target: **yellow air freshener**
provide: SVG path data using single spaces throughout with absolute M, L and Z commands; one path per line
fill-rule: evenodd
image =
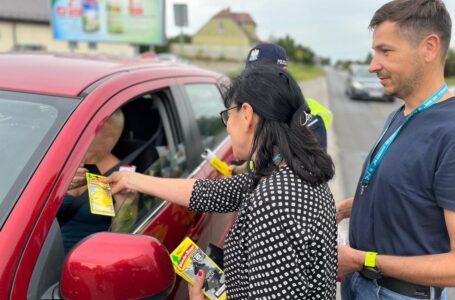
M 221 174 L 227 176 L 232 174 L 232 172 L 229 168 L 228 164 L 221 160 L 215 153 L 208 149 L 205 149 L 201 156 L 204 159 L 214 168 Z

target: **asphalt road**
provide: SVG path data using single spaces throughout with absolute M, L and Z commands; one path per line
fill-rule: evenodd
M 378 137 L 383 128 L 386 118 L 390 112 L 402 105 L 402 101 L 398 99 L 393 103 L 374 101 L 366 101 L 352 100 L 347 97 L 344 92 L 346 76 L 346 72 L 330 68 L 326 69 L 326 82 L 330 108 L 334 116 L 332 127 L 332 135 L 335 139 L 335 145 L 332 145 L 331 150 L 337 157 L 334 157 L 339 187 L 337 188 L 344 197 L 350 196 L 354 194 L 360 175 L 363 162 L 366 156 Z M 455 288 L 448 289 L 447 300 L 455 300 Z
M 398 100 L 392 102 L 352 100 L 347 97 L 344 92 L 345 88 L 346 72 L 330 68 L 326 70 L 326 78 L 328 83 L 330 103 L 331 109 L 334 115 L 333 124 L 333 130 L 336 137 L 338 152 L 338 161 L 337 170 L 338 174 L 341 178 L 345 195 L 349 196 L 354 194 L 361 171 L 362 165 L 367 154 L 378 138 L 383 128 L 386 119 L 390 112 L 402 105 L 402 101 Z

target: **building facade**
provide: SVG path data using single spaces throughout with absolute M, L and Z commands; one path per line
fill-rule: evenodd
M 172 45 L 172 51 L 193 59 L 207 59 L 237 61 L 243 61 L 247 55 L 248 51 L 259 41 L 256 32 L 256 24 L 250 14 L 246 13 L 232 13 L 228 7 L 219 12 L 210 19 L 197 33 L 193 35 L 191 44 L 185 44 L 183 47 L 177 44 Z
M 211 18 L 193 37 L 193 45 L 200 45 L 223 46 L 231 46 L 250 47 L 257 43 L 258 39 L 256 33 L 256 24 L 249 13 L 237 13 L 231 12 L 229 8 L 228 8 L 221 11 Z

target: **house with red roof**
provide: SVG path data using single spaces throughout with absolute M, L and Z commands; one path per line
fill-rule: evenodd
M 258 42 L 258 38 L 256 34 L 256 23 L 249 13 L 239 12 L 233 12 L 227 7 L 216 14 L 204 25 L 200 29 L 193 37 L 192 42 L 195 45 L 229 46 L 237 46 L 250 47 L 254 45 Z

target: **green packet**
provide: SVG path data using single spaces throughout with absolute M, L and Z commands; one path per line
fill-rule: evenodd
M 106 216 L 115 216 L 115 210 L 111 190 L 109 184 L 101 182 L 100 179 L 107 177 L 90 173 L 86 173 L 87 185 L 89 198 L 90 208 L 91 213 L 94 214 Z

